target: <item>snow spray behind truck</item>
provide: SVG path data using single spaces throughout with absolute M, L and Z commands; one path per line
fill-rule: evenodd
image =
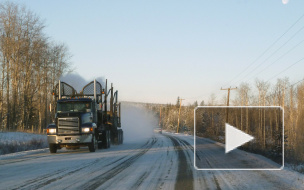
M 113 91 L 113 83 L 108 92 L 107 85 L 107 79 L 105 85 L 105 90 L 99 81 L 94 80 L 83 87 L 83 88 L 79 93 L 70 85 L 64 82 L 59 81 L 59 82 L 55 87 L 53 93 L 54 104 L 56 104 L 54 111 L 50 105 L 51 113 L 54 113 L 54 123 L 48 125 L 47 130 L 47 136 L 50 153 L 56 153 L 58 149 L 65 147 L 68 149 L 77 149 L 84 146 L 88 146 L 90 152 L 94 152 L 98 148 L 109 148 L 111 143 L 118 144 L 123 144 L 123 131 L 121 128 L 121 105 L 118 101 L 118 91 Z M 108 96 L 110 100 L 108 104 Z M 108 111 L 108 105 L 110 108 Z

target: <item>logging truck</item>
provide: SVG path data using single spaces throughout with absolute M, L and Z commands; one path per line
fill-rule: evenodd
M 103 148 L 108 149 L 112 143 L 117 144 L 123 144 L 123 131 L 121 128 L 121 105 L 118 101 L 118 91 L 113 91 L 113 83 L 108 91 L 107 87 L 107 79 L 105 83 L 105 88 L 103 88 L 100 82 L 94 80 L 83 87 L 82 91 L 78 92 L 70 85 L 61 81 L 56 85 L 53 91 L 53 102 L 50 107 L 53 117 L 54 122 L 48 125 L 47 130 L 47 137 L 50 153 L 56 153 L 58 149 L 65 147 L 67 149 L 77 149 L 81 147 L 88 147 L 90 152 L 94 152 L 98 149 Z

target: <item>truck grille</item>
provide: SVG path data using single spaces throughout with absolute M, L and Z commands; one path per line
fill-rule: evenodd
M 58 134 L 75 134 L 79 133 L 79 118 L 75 117 L 73 118 L 58 118 Z

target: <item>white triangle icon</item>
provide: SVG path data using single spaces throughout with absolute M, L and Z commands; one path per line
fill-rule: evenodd
M 225 126 L 225 153 L 227 153 L 244 144 L 254 139 L 254 137 L 245 133 L 238 129 L 226 123 Z

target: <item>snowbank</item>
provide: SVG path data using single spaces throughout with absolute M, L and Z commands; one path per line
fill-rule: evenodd
M 1 132 L 0 135 L 0 155 L 17 152 L 31 150 L 39 149 L 48 147 L 47 141 L 47 137 L 46 135 L 17 132 Z

